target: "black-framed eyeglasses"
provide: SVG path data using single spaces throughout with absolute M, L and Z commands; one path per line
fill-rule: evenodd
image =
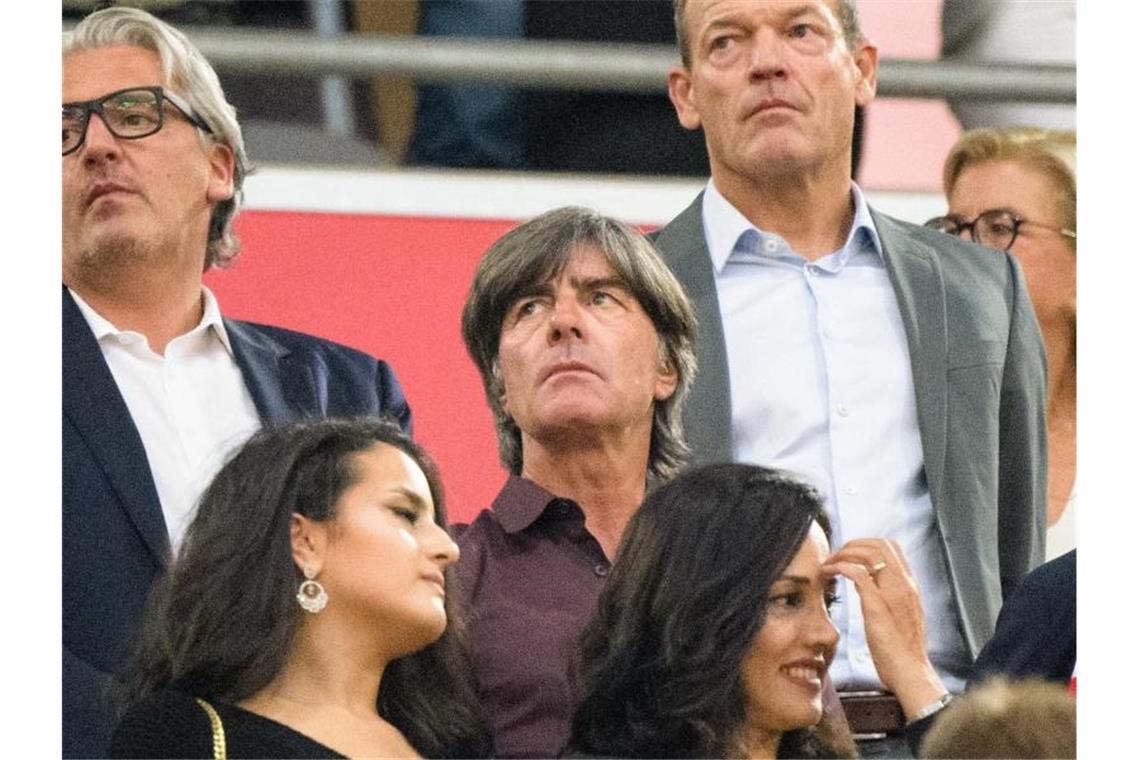
M 1073 239 L 1077 237 L 1075 230 L 1052 226 L 1023 219 L 1007 209 L 991 209 L 981 213 L 972 221 L 968 222 L 958 215 L 950 215 L 933 218 L 925 223 L 927 227 L 958 236 L 965 230 L 969 230 L 971 239 L 975 242 L 1002 251 L 1008 251 L 1012 246 L 1022 226 L 1037 226 L 1051 230 Z
M 159 86 L 149 86 L 119 90 L 93 100 L 63 103 L 62 110 L 62 154 L 65 156 L 79 149 L 84 142 L 91 115 L 98 114 L 111 133 L 121 139 L 139 139 L 156 133 L 163 128 L 167 101 L 191 123 L 208 134 L 212 134 L 210 127 L 183 99 Z

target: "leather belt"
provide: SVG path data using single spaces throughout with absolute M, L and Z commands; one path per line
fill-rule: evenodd
M 905 716 L 897 699 L 892 693 L 880 691 L 840 691 L 838 695 L 851 730 L 856 740 L 880 739 L 890 735 L 900 734 L 906 725 Z

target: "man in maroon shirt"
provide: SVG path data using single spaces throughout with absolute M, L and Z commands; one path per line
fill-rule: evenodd
M 623 224 L 584 209 L 565 208 L 542 215 L 501 237 L 480 261 L 463 314 L 463 331 L 468 350 L 481 371 L 487 398 L 496 419 L 501 462 L 511 475 L 490 510 L 482 512 L 460 536 L 459 576 L 470 613 L 469 628 L 477 681 L 491 720 L 497 756 L 555 756 L 567 741 L 573 705 L 568 673 L 578 634 L 591 615 L 625 526 L 654 480 L 670 478 L 682 465 L 686 451 L 681 424 L 681 405 L 695 373 L 694 316 L 683 290 L 650 243 Z

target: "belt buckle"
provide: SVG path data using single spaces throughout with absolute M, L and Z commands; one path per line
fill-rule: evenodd
M 905 720 L 896 697 L 890 692 L 873 690 L 840 692 L 838 694 L 853 736 L 856 741 L 872 741 L 885 739 L 894 734 L 898 734 L 903 731 Z

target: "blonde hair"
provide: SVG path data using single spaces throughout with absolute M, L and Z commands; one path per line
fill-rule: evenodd
M 1076 134 L 1072 131 L 1020 127 L 997 129 L 978 129 L 965 132 L 948 154 L 943 171 L 943 190 L 948 199 L 958 179 L 968 167 L 992 161 L 1013 161 L 1037 171 L 1048 179 L 1054 191 L 1058 226 L 1075 231 L 1077 228 L 1076 197 Z M 1069 239 L 1069 245 L 1075 249 L 1075 239 Z
M 1015 681 L 996 676 L 955 700 L 938 717 L 922 742 L 920 758 L 1076 758 L 1076 700 L 1059 684 L 1035 678 Z

